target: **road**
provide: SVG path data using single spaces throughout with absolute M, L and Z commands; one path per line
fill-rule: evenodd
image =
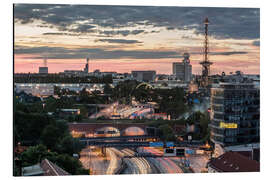
M 107 148 L 106 151 L 107 156 L 109 160 L 109 163 L 106 173 L 107 174 L 111 175 L 116 173 L 119 168 L 120 168 L 121 164 L 121 160 L 117 157 L 115 153 L 112 149 L 113 148 Z
M 97 152 L 94 152 L 93 149 L 91 150 L 92 147 L 88 147 L 82 150 L 82 151 L 80 154 L 80 160 L 83 165 L 84 168 L 89 169 L 91 170 L 91 174 L 98 175 L 111 174 L 115 174 L 120 166 L 121 166 L 121 161 L 111 149 L 112 148 L 106 148 L 106 157 L 103 157 L 101 153 Z
M 148 161 L 144 158 L 140 158 L 136 157 L 132 158 L 124 158 L 124 156 L 134 156 L 135 152 L 127 148 L 121 150 L 115 149 L 117 148 L 112 148 L 113 150 L 119 157 L 123 158 L 124 163 L 126 163 L 128 171 L 127 169 L 125 172 L 125 173 L 130 174 L 149 174 L 153 173 L 152 169 Z
M 193 156 L 189 157 L 190 163 L 191 168 L 192 168 L 195 173 L 201 173 L 202 170 L 206 170 L 206 166 L 208 161 L 209 161 L 209 156 L 207 155 L 195 155 L 197 156 Z
M 172 160 L 168 157 L 161 157 L 157 158 L 149 158 L 149 160 L 153 162 L 157 167 L 160 171 L 162 173 L 183 173 L 183 172 L 179 166 Z M 162 153 L 158 150 L 154 148 L 150 147 L 142 147 L 137 149 L 139 150 L 137 151 L 141 152 L 145 152 L 150 153 L 156 155 L 161 155 Z
M 127 164 L 127 168 L 124 172 L 124 174 L 146 174 L 169 173 L 184 173 L 180 167 L 180 158 L 176 157 L 155 157 L 157 158 L 149 157 L 136 157 L 134 151 L 128 148 L 119 149 L 111 147 L 112 148 L 106 148 L 106 157 L 103 157 L 100 152 L 94 151 L 93 147 L 89 146 L 89 147 L 82 150 L 80 160 L 85 168 L 91 169 L 91 174 L 99 175 L 110 174 L 116 174 L 125 162 L 126 166 Z M 152 147 L 141 147 L 136 150 L 139 152 L 149 153 L 155 155 L 160 155 L 164 153 Z M 130 158 L 124 158 L 128 156 L 133 156 Z M 192 160 L 191 163 L 195 163 Z
M 101 117 L 101 116 L 110 117 L 114 110 L 114 107 L 118 105 L 118 102 L 114 102 L 116 103 L 113 103 L 109 105 L 107 105 L 109 106 L 103 109 L 98 112 L 95 113 L 88 117 L 91 119 Z
M 88 147 L 84 149 L 83 149 L 81 153 L 80 154 L 80 160 L 84 168 L 89 169 L 91 170 L 91 174 L 99 175 L 106 174 L 106 170 L 108 166 L 108 161 L 106 161 L 106 158 L 101 156 L 99 153 L 95 152 L 89 148 L 91 148 L 92 147 Z

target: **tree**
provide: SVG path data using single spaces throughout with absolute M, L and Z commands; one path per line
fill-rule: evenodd
M 46 111 L 49 112 L 55 112 L 57 108 L 57 100 L 53 97 L 52 96 L 48 97 L 45 101 L 45 106 L 44 106 Z
M 46 147 L 42 144 L 38 144 L 40 145 L 32 146 L 31 146 L 25 151 L 21 154 L 21 158 L 23 163 L 22 166 L 28 166 L 36 164 L 40 162 L 44 159 L 50 157 L 58 155 L 56 154 L 58 153 L 50 152 L 48 151 Z
M 65 136 L 61 139 L 59 143 L 60 145 L 60 149 L 61 153 L 72 155 L 74 154 L 78 154 L 84 146 L 79 140 L 74 138 L 70 135 L 67 135 Z
M 172 128 L 167 124 L 166 124 L 159 126 L 160 131 L 161 129 L 162 135 L 161 139 L 167 141 L 175 141 L 175 136 L 174 136 Z
M 80 109 L 80 115 L 82 115 L 84 117 L 88 117 L 88 110 L 85 106 L 81 106 Z
M 113 90 L 113 89 L 107 82 L 104 87 L 104 94 L 112 94 Z
M 26 151 L 23 152 L 21 158 L 23 163 L 22 165 L 23 167 L 28 166 L 34 165 L 41 162 L 42 160 L 46 158 L 71 174 L 76 175 L 85 174 L 89 174 L 89 171 L 83 168 L 81 163 L 78 159 L 74 158 L 67 154 L 59 154 L 55 152 L 51 152 L 47 150 L 46 146 L 45 146 L 41 144 L 40 145 L 34 146 L 29 147 Z
M 19 111 L 15 112 L 14 121 L 15 137 L 15 141 L 20 142 L 38 143 L 42 132 L 45 127 L 53 122 L 53 119 L 49 118 L 48 116 L 43 114 L 30 113 L 18 112 Z
M 187 123 L 190 124 L 194 124 L 198 127 L 199 127 L 200 132 L 195 134 L 192 136 L 196 139 L 199 139 L 205 141 L 209 140 L 210 136 L 210 128 L 208 126 L 210 122 L 210 118 L 207 114 L 207 112 L 203 113 L 202 113 L 199 111 L 198 111 L 194 113 L 187 119 Z
M 81 162 L 75 158 L 72 157 L 67 154 L 61 154 L 57 156 L 49 157 L 48 159 L 61 167 L 65 170 L 73 175 L 88 174 L 89 174 L 89 171 L 84 169 L 83 168 Z
M 46 126 L 42 132 L 41 136 L 41 140 L 44 145 L 45 145 L 50 149 L 56 149 L 56 145 L 57 145 L 59 141 L 60 131 L 59 133 L 58 128 L 53 125 L 50 125 Z

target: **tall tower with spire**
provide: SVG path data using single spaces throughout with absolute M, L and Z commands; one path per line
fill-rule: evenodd
M 43 60 L 43 66 L 39 67 L 39 74 L 48 74 L 47 60 L 47 59 L 46 55 Z
M 89 73 L 89 58 L 87 57 L 85 66 L 84 71 L 85 73 Z
M 203 57 L 204 55 L 203 61 L 200 62 L 200 63 L 202 66 L 202 73 L 201 86 L 203 87 L 207 87 L 209 84 L 210 68 L 210 67 L 213 63 L 209 61 L 209 49 L 208 32 L 208 27 L 209 21 L 207 17 L 206 17 L 204 21 L 205 28 L 204 41 L 204 50 Z

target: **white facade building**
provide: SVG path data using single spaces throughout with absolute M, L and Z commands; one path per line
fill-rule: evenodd
M 23 91 L 28 94 L 31 94 L 35 96 L 47 96 L 54 95 L 54 86 L 58 87 L 61 89 L 67 89 L 71 91 L 76 91 L 76 92 L 80 91 L 85 88 L 87 91 L 91 92 L 97 90 L 103 92 L 103 91 L 105 84 L 101 84 L 91 83 L 92 84 L 86 83 L 79 83 L 69 84 L 51 83 L 15 83 L 15 91 L 18 93 L 22 91 Z
M 185 82 L 190 82 L 192 79 L 192 66 L 191 66 L 189 58 L 191 56 L 187 53 L 184 53 L 184 58 L 182 62 L 173 62 L 173 75 L 174 75 L 179 79 Z

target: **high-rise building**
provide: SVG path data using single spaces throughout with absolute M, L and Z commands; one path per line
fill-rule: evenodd
M 259 136 L 260 116 L 260 92 L 259 88 L 256 88 L 253 83 L 247 82 L 220 82 L 219 87 L 211 88 L 211 116 L 210 114 L 211 122 L 210 126 L 211 128 L 211 141 L 222 146 L 228 146 L 242 144 L 246 144 L 250 143 L 259 142 L 260 134 Z
M 47 60 L 45 57 L 43 60 L 43 64 L 45 64 L 41 67 L 39 67 L 39 74 L 48 74 Z
M 84 73 L 89 73 L 89 58 L 86 59 L 87 63 L 85 64 Z
M 48 74 L 48 67 L 39 67 L 39 74 Z
M 184 58 L 182 62 L 174 62 L 173 65 L 173 74 L 179 79 L 185 82 L 190 82 L 192 78 L 192 66 L 191 66 L 189 57 L 190 57 L 189 53 L 184 53 Z

